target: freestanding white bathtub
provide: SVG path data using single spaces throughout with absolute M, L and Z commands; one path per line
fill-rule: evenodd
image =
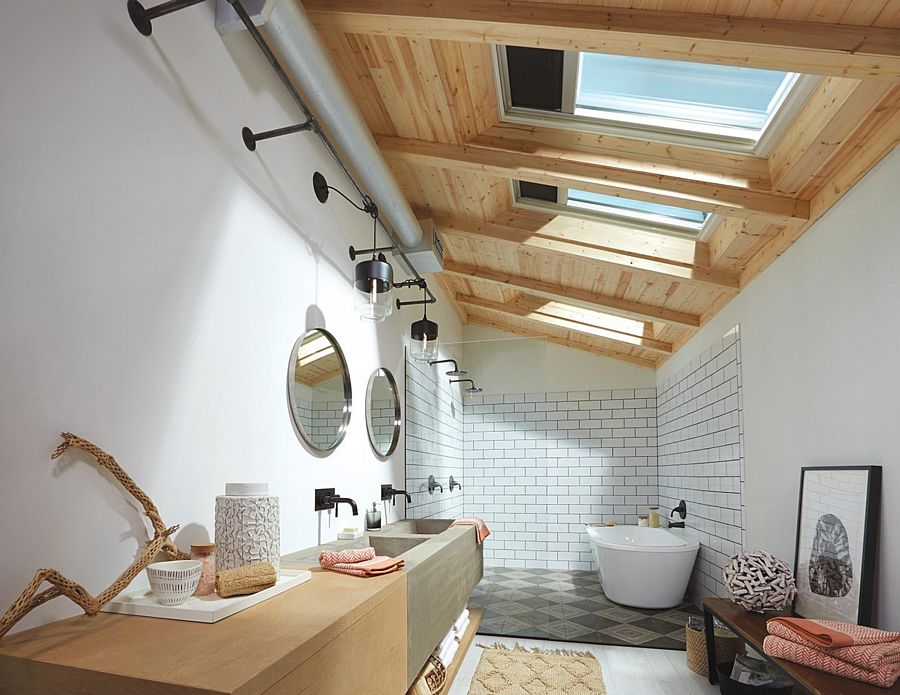
M 676 606 L 683 600 L 699 547 L 699 541 L 679 529 L 677 534 L 667 529 L 620 525 L 611 527 L 587 527 L 590 543 L 599 566 L 598 572 L 604 593 L 612 601 L 631 607 L 662 609 Z

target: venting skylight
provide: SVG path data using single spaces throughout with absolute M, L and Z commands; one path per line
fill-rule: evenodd
M 548 210 L 586 218 L 595 218 L 627 223 L 653 231 L 691 237 L 698 237 L 711 217 L 709 213 L 703 211 L 574 189 L 564 188 L 529 182 L 519 181 L 516 185 L 516 203 L 521 206 Z
M 656 139 L 696 139 L 722 147 L 752 149 L 783 112 L 798 109 L 812 84 L 799 74 L 732 66 L 591 53 L 570 52 L 509 46 L 499 51 L 500 82 L 502 86 L 506 120 L 561 119 L 583 124 L 587 128 L 627 134 L 635 131 Z

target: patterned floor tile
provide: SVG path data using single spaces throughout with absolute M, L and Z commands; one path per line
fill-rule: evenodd
M 655 617 L 661 620 L 682 626 L 686 625 L 690 617 L 700 615 L 700 611 L 696 609 L 691 610 L 689 609 L 679 608 L 681 609 L 674 609 L 659 613 Z
M 619 606 L 598 611 L 598 614 L 609 619 L 616 621 L 619 623 L 628 623 L 644 619 L 644 615 L 633 610 Z
M 682 605 L 673 609 L 659 610 L 630 608 L 613 603 L 604 594 L 595 572 L 516 568 L 486 568 L 484 577 L 470 600 L 470 606 L 483 608 L 485 612 L 479 633 L 492 635 L 582 642 L 594 644 L 627 645 L 683 650 L 685 645 L 683 626 L 690 615 L 698 615 L 699 611 L 691 605 Z
M 621 624 L 602 629 L 601 632 L 605 634 L 611 635 L 629 644 L 636 645 L 642 645 L 646 643 L 659 638 L 659 634 L 645 629 L 628 624 Z
M 666 634 L 666 638 L 667 637 L 683 644 L 686 642 L 686 632 L 684 628 Z

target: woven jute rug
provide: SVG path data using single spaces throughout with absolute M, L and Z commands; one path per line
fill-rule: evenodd
M 514 649 L 496 645 L 492 647 L 482 647 L 483 652 L 469 690 L 469 695 L 606 695 L 599 663 L 592 654 L 567 650 L 544 651 L 527 649 L 518 645 Z

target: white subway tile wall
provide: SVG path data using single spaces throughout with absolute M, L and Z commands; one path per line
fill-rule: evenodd
M 344 415 L 344 401 L 318 401 L 312 402 L 308 400 L 299 401 L 295 400 L 297 416 L 302 423 L 304 431 L 316 446 L 322 449 L 327 449 L 332 445 L 339 434 Z
M 744 509 L 744 476 L 741 359 L 739 330 L 736 326 L 732 331 L 701 354 L 685 368 L 658 387 L 658 464 L 659 498 L 661 509 L 668 511 L 684 499 L 688 508 L 687 525 L 700 533 L 701 547 L 689 589 L 690 596 L 728 596 L 722 577 L 723 567 L 730 556 L 741 551 L 745 544 Z
M 687 526 L 700 534 L 701 548 L 689 591 L 691 596 L 726 595 L 721 572 L 727 558 L 743 548 L 743 447 L 739 333 L 736 328 L 659 388 L 467 396 L 464 401 L 426 366 L 408 363 L 406 404 L 407 488 L 413 496 L 409 517 L 476 516 L 483 518 L 493 532 L 484 552 L 485 565 L 570 570 L 592 570 L 594 562 L 583 524 L 609 520 L 632 525 L 650 505 L 659 504 L 663 525 L 671 509 L 683 498 L 688 506 Z M 444 487 L 444 493 L 427 494 L 427 475 L 433 474 Z M 450 474 L 464 486 L 448 496 Z
M 406 512 L 408 518 L 453 518 L 465 516 L 463 500 L 468 487 L 465 478 L 463 416 L 463 405 L 458 389 L 451 387 L 445 371 L 420 362 L 406 360 L 406 394 L 404 423 L 406 454 L 406 488 L 412 499 L 412 505 L 407 505 Z M 428 476 L 432 474 L 443 489 L 428 493 Z M 450 475 L 463 486 L 451 492 L 449 488 Z
M 485 565 L 577 570 L 590 570 L 594 562 L 583 524 L 607 519 L 635 525 L 639 514 L 657 499 L 656 460 L 656 389 L 511 394 L 467 397 L 465 409 L 465 439 L 467 472 L 466 513 L 485 519 L 493 534 L 485 549 Z

